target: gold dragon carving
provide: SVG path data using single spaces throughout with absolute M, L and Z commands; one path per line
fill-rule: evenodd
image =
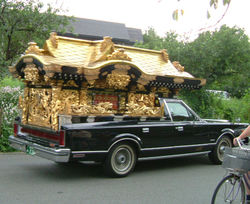
M 149 94 L 128 93 L 128 101 L 126 104 L 126 94 L 120 93 L 119 96 L 119 110 L 114 110 L 112 102 L 101 102 L 97 104 L 93 104 L 92 97 L 89 93 L 87 89 L 78 90 L 64 89 L 60 86 L 49 88 L 30 88 L 26 87 L 24 90 L 24 96 L 20 99 L 19 103 L 22 110 L 22 120 L 24 124 L 29 124 L 47 127 L 54 130 L 58 130 L 58 126 L 59 120 L 58 118 L 59 114 L 66 115 L 110 115 L 118 113 L 126 114 L 132 116 L 155 116 L 159 117 L 162 113 L 161 107 L 155 107 L 154 100 L 155 102 L 155 96 L 153 92 Z
M 133 116 L 154 116 L 161 117 L 162 115 L 162 108 L 160 107 L 155 107 L 154 104 L 155 97 L 154 93 L 147 94 L 143 94 L 129 93 L 128 98 L 127 110 L 126 114 Z
M 51 108 L 51 90 L 49 89 L 45 89 L 31 88 L 29 89 L 28 106 L 28 123 L 31 124 L 48 127 L 52 127 L 50 126 Z

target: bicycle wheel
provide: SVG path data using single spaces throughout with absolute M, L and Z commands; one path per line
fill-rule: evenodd
M 211 204 L 221 204 L 225 203 L 234 204 L 245 204 L 245 187 L 243 181 L 240 176 L 235 175 L 231 174 L 223 178 L 217 186 L 215 190 L 213 195 Z

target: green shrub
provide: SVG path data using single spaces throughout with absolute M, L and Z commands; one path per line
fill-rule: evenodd
M 232 122 L 243 122 L 250 123 L 250 90 L 248 90 L 244 96 L 240 99 L 236 98 L 224 99 L 215 95 L 211 94 L 207 92 L 203 89 L 199 90 L 187 91 L 181 91 L 181 93 L 180 98 L 184 100 L 192 109 L 200 115 L 200 117 L 210 119 L 224 119 L 228 120 Z
M 8 76 L 4 78 L 0 81 L 0 87 L 4 87 L 8 86 L 13 88 L 14 87 L 19 87 L 23 88 L 24 86 L 24 84 L 19 80 Z
M 3 82 L 1 80 L 0 93 L 0 118 L 1 116 L 0 125 L 0 152 L 14 151 L 13 150 L 13 149 L 9 147 L 8 138 L 12 133 L 13 135 L 13 122 L 15 118 L 19 115 L 19 111 L 18 106 L 19 97 L 22 93 L 22 90 L 20 86 L 14 87 L 14 86 L 16 82 L 10 83 L 13 87 L 9 86 L 4 86 L 2 85 L 10 82 L 8 79 Z

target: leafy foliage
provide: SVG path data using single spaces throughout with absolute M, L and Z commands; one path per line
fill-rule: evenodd
M 159 37 L 151 27 L 144 35 L 144 43 L 140 43 L 135 46 L 144 48 L 160 50 L 165 48 L 168 51 L 171 61 L 178 61 L 185 66 L 185 70 L 196 77 L 208 79 L 205 87 L 200 90 L 194 90 L 190 92 L 182 89 L 180 97 L 188 103 L 202 118 L 217 118 L 235 121 L 239 118 L 243 122 L 250 122 L 249 97 L 250 86 L 249 81 L 250 45 L 248 36 L 244 34 L 244 30 L 235 27 L 231 28 L 223 25 L 220 29 L 214 32 L 209 32 L 201 33 L 199 37 L 192 42 L 179 41 L 180 37 L 174 33 L 166 33 L 165 37 Z M 208 93 L 205 89 L 223 90 L 229 92 L 232 97 L 230 100 L 224 100 Z
M 239 98 L 243 96 L 245 92 L 249 87 L 248 78 L 249 80 L 250 75 L 249 71 L 250 47 L 249 39 L 242 29 L 236 28 L 237 27 L 230 28 L 226 26 L 222 26 L 219 30 L 212 33 L 208 32 L 202 33 L 195 41 L 188 43 L 182 51 L 180 62 L 186 66 L 186 70 L 198 77 L 207 78 L 207 88 L 228 91 L 231 95 Z
M 9 135 L 13 134 L 13 121 L 15 117 L 19 115 L 18 106 L 18 99 L 22 92 L 23 84 L 17 80 L 7 76 L 9 75 L 8 67 L 20 57 L 24 52 L 27 47 L 28 42 L 35 41 L 40 47 L 48 37 L 50 32 L 55 31 L 62 33 L 64 32 L 65 28 L 69 23 L 72 18 L 57 15 L 60 10 L 52 7 L 49 5 L 45 8 L 43 4 L 37 0 L 0 0 L 0 114 L 0 136 L 0 152 L 10 151 L 14 150 L 9 147 L 8 139 Z
M 171 59 L 171 61 L 178 61 L 180 56 L 180 50 L 184 49 L 185 43 L 183 42 L 178 40 L 179 35 L 173 32 L 168 32 L 166 33 L 164 38 L 159 37 L 156 33 L 153 28 L 151 28 L 144 34 L 143 39 L 143 43 L 137 43 L 135 46 L 143 48 L 150 49 L 159 50 L 166 49 Z
M 18 102 L 19 97 L 22 93 L 22 90 L 20 86 L 14 87 L 17 83 L 18 82 L 11 83 L 9 78 L 8 78 L 1 81 L 0 82 L 0 152 L 13 151 L 13 149 L 9 147 L 8 139 L 9 135 L 13 134 L 13 119 L 19 115 Z
M 190 92 L 191 91 L 182 90 L 181 93 L 180 98 L 182 99 L 195 111 L 203 118 L 212 119 L 224 119 L 228 120 L 232 122 L 244 122 L 249 123 L 250 121 L 250 106 L 249 108 L 250 100 L 250 93 L 248 90 L 246 93 L 241 99 L 235 98 L 225 99 L 209 93 L 205 91 L 204 87 L 203 89 L 199 90 L 194 90 Z
M 52 8 L 48 3 L 46 9 L 43 4 L 37 0 L 27 0 L 23 1 L 17 0 L 0 0 L 0 77 L 5 76 L 8 72 L 7 67 L 13 63 L 24 51 L 27 47 L 28 42 L 33 41 L 37 42 L 41 46 L 45 39 L 47 39 L 50 32 L 53 31 L 63 32 L 66 25 L 68 25 L 70 18 L 65 16 L 61 16 L 57 15 L 59 9 Z

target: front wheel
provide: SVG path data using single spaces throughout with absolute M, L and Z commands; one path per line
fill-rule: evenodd
M 107 158 L 104 164 L 104 167 L 107 174 L 114 177 L 123 177 L 127 176 L 130 172 L 132 172 L 136 163 L 136 158 L 137 160 L 136 154 L 134 148 L 130 145 L 126 143 L 119 143 L 115 145 L 114 146 L 109 153 Z
M 222 179 L 216 188 L 213 195 L 211 204 L 220 204 L 224 203 L 237 204 L 245 204 L 245 187 L 242 180 L 239 176 L 231 174 Z
M 212 151 L 212 152 L 208 153 L 210 154 L 208 155 L 210 160 L 215 164 L 221 164 L 223 160 L 224 155 L 225 147 L 232 147 L 232 140 L 227 136 L 222 136 L 215 147 Z

